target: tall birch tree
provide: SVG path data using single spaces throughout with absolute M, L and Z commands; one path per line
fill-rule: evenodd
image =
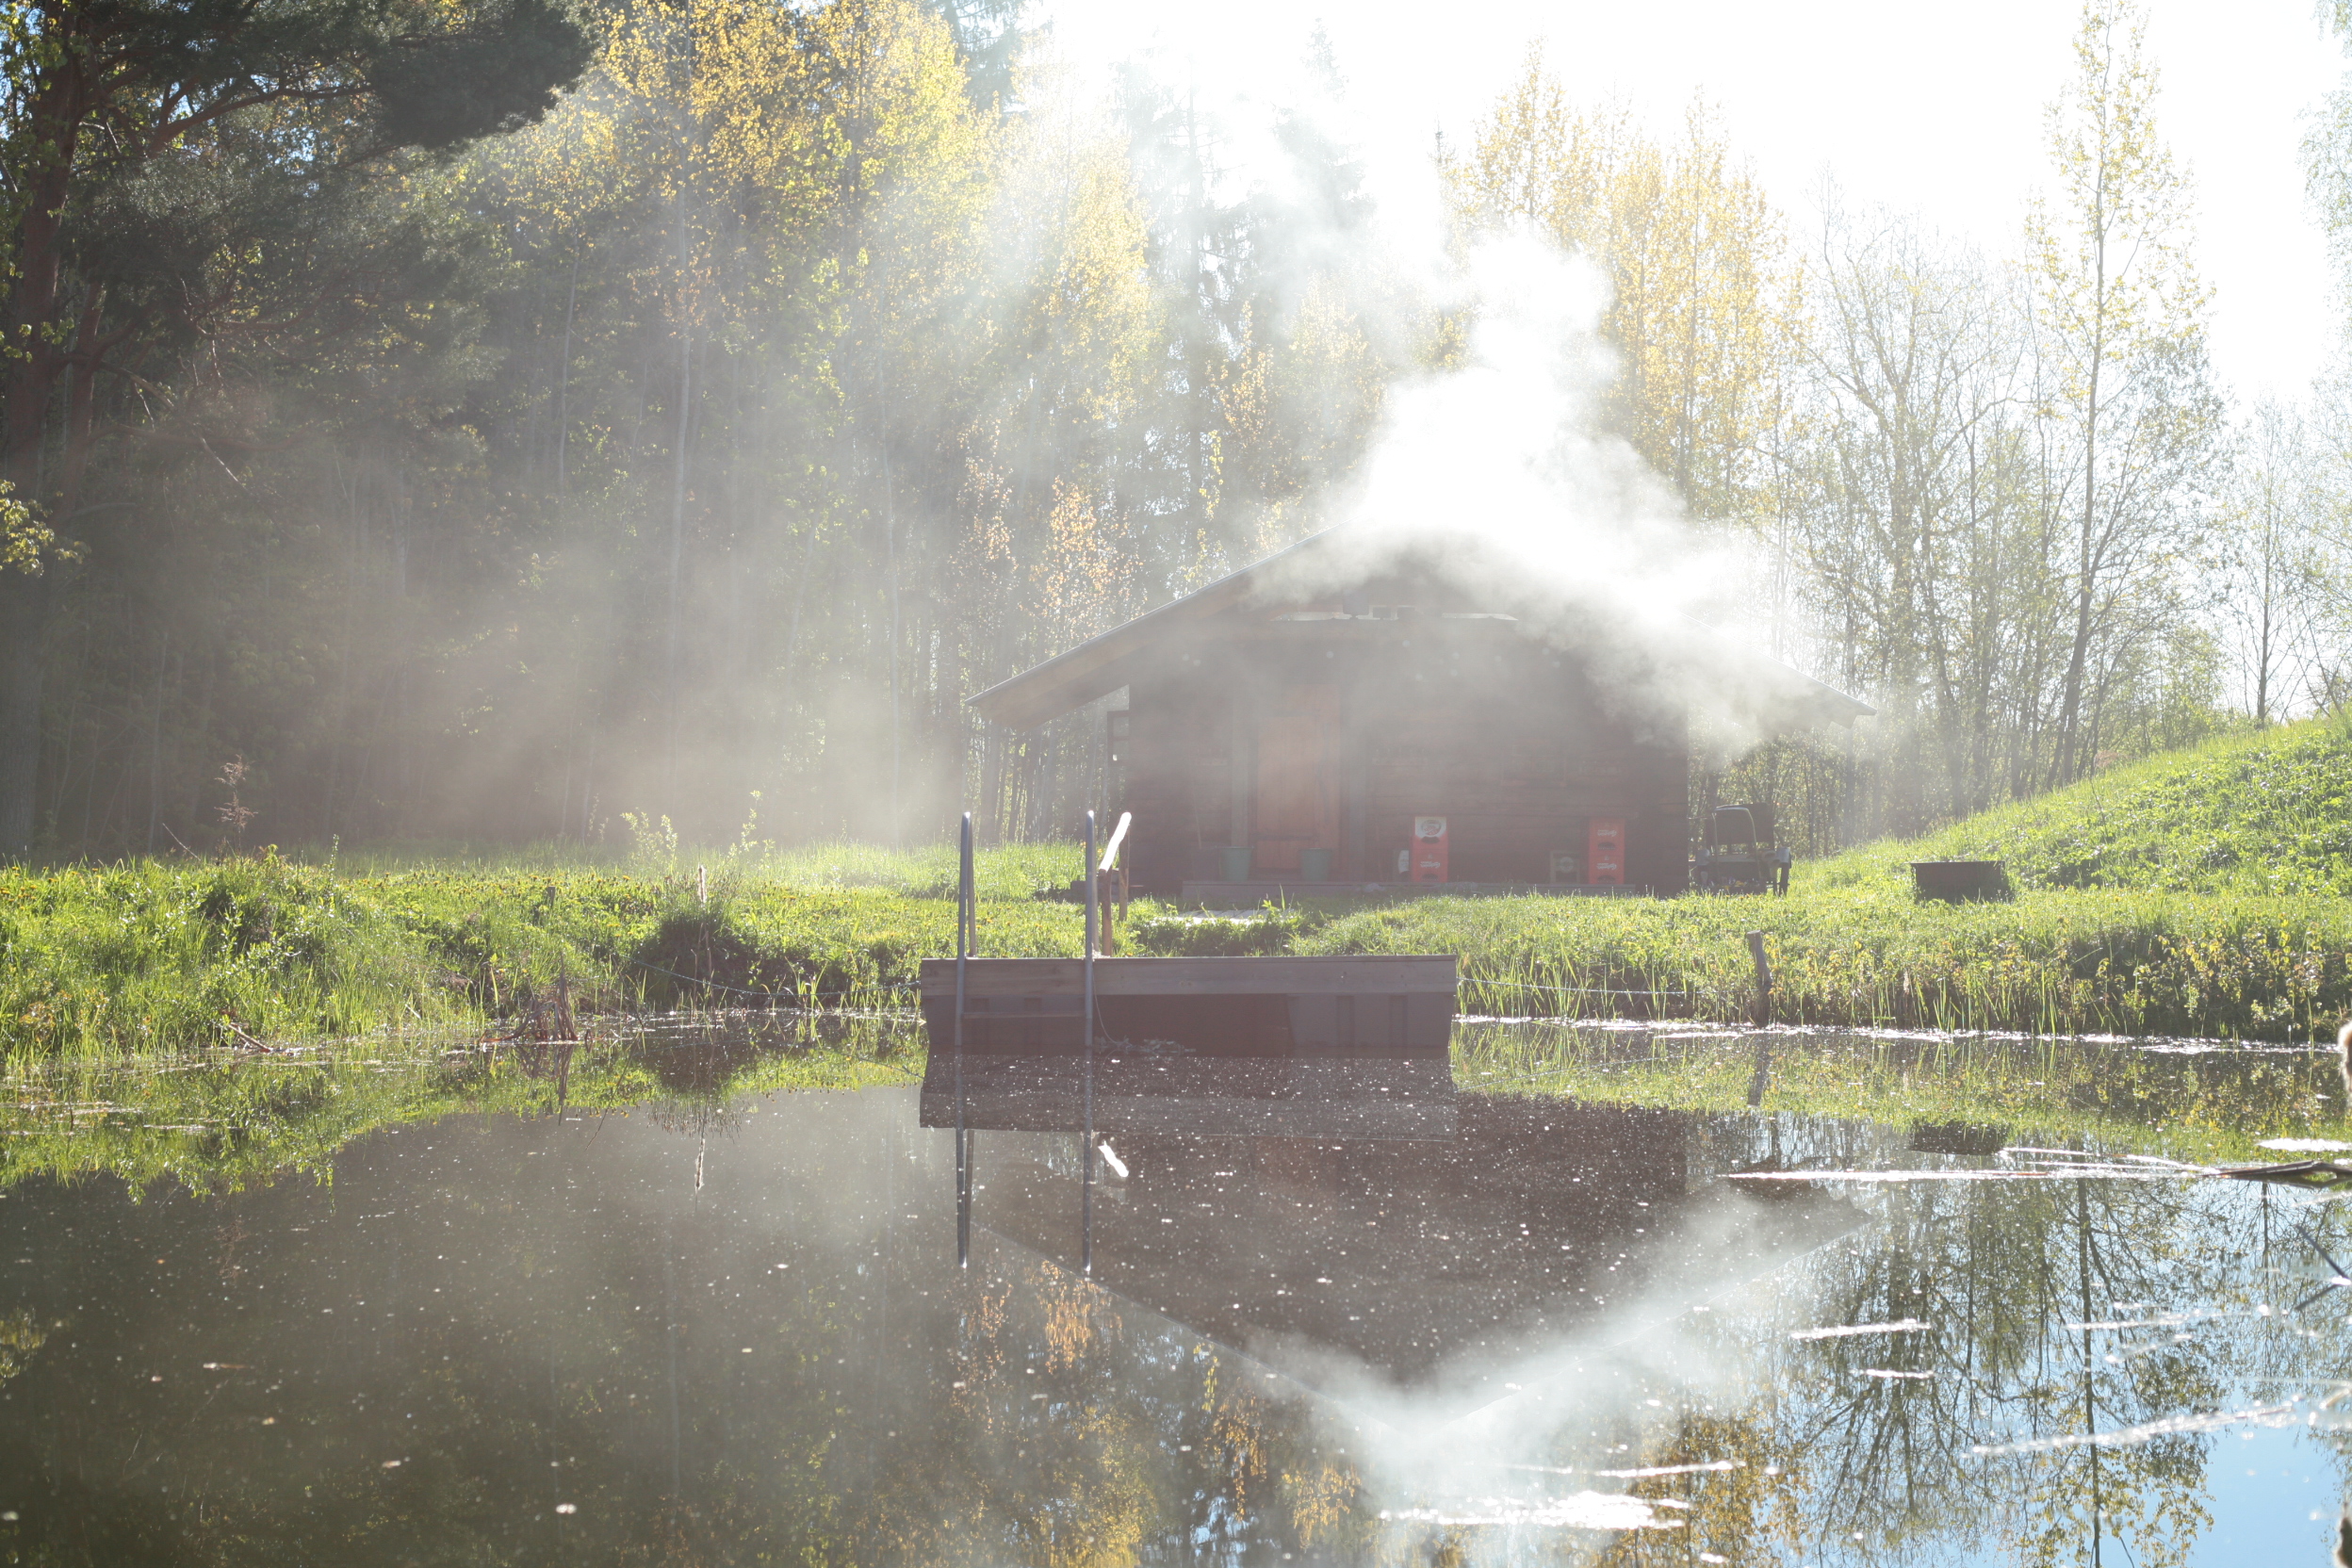
M 1940 245 L 1909 222 L 1879 213 L 1849 217 L 1833 206 L 1811 267 L 1806 417 L 1790 453 L 1810 618 L 1840 646 L 1838 676 L 1870 691 L 1881 708 L 1880 761 L 1890 772 L 1886 826 L 1904 831 L 1980 808 L 2001 793 L 2041 710 L 2036 645 L 2048 642 L 2055 602 L 2036 447 L 2031 439 L 2025 335 L 2014 292 L 1981 260 Z
M 2218 407 L 2207 382 L 2203 327 L 2210 294 L 2189 258 L 2192 190 L 2155 126 L 2159 72 L 2144 56 L 2145 18 L 2132 0 L 2087 0 L 2074 41 L 2075 76 L 2050 112 L 2050 139 L 2058 181 L 2055 195 L 2037 203 L 2027 223 L 2041 329 L 2055 380 L 2047 414 L 2066 431 L 2072 449 L 2071 638 L 2062 682 L 2049 783 L 2063 784 L 2085 771 L 2081 740 L 2096 645 L 2148 574 L 2161 574 L 2187 541 L 2197 468 L 2207 459 Z

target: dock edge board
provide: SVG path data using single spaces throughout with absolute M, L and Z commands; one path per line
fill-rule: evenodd
M 1307 957 L 1098 957 L 1094 964 L 1097 997 L 1220 996 L 1453 995 L 1457 986 L 1457 959 L 1452 955 Z M 1085 989 L 1085 961 L 1078 958 L 974 958 L 966 960 L 967 998 L 1080 996 Z M 957 961 L 952 958 L 933 958 L 921 961 L 921 990 L 926 999 L 956 994 Z

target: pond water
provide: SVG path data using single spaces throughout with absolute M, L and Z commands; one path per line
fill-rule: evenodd
M 1892 1117 L 1652 1108 L 1549 1096 L 1459 1092 L 1401 1063 L 1203 1078 L 1174 1062 L 1103 1063 L 1089 1163 L 1072 1086 L 973 1073 L 967 1260 L 959 1266 L 956 1140 L 953 1102 L 911 1086 L 662 1099 L 622 1110 L 441 1115 L 364 1132 L 311 1171 L 203 1197 L 173 1184 L 29 1175 L 0 1195 L 0 1557 L 18 1562 L 1984 1563 L 2328 1561 L 2345 1494 L 2352 1206 L 2307 1191 L 2010 1152 L 1987 1130 Z

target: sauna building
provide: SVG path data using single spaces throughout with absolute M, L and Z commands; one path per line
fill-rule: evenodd
M 1688 882 L 1690 736 L 1693 715 L 1709 710 L 1761 735 L 1854 720 L 1871 708 L 1688 618 L 1532 567 L 1484 538 L 1432 533 L 1403 544 L 1339 527 L 1325 531 L 1076 646 L 970 699 L 981 717 L 1022 731 L 1107 697 L 1108 807 L 1133 813 L 1127 864 L 1135 888 L 1193 902 L 1244 905 L 1331 884 L 1667 893 Z

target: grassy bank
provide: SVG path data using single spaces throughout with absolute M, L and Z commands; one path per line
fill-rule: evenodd
M 564 985 L 580 1011 L 613 1011 L 773 1001 L 852 1010 L 906 1007 L 920 959 L 950 951 L 953 904 L 933 887 L 797 881 L 789 871 L 730 868 L 699 897 L 693 878 L 603 870 L 438 869 L 353 875 L 269 858 L 0 874 L 0 1049 L 15 1059 L 135 1054 L 367 1035 L 512 1018 Z M 1743 1019 L 1754 1005 L 1754 974 L 1742 934 L 1765 930 L 1781 1022 L 2307 1040 L 2324 1037 L 2352 1006 L 2352 903 L 2330 895 L 2256 896 L 2092 888 L 2023 890 L 2011 901 L 1960 906 L 1918 903 L 1896 876 L 1834 878 L 1835 862 L 1782 900 L 1433 899 L 1382 906 L 1318 905 L 1233 922 L 1141 906 L 1128 930 L 1130 951 L 1159 953 L 1457 953 L 1462 960 L 1464 1011 L 1500 1015 Z M 1032 895 L 1073 855 L 1004 857 L 979 914 L 984 954 L 1076 954 L 1079 911 Z
M 2308 1040 L 2327 1037 L 2352 1004 L 2352 730 L 2311 723 L 2157 758 L 1910 842 L 1876 844 L 1800 868 L 1788 899 L 1436 899 L 1377 906 L 1331 902 L 1232 922 L 1139 905 L 1129 950 L 1149 953 L 1457 953 L 1462 961 L 1464 1010 L 1495 1014 L 1739 1019 L 1752 1010 L 1755 981 L 1742 933 L 1765 931 L 1781 1022 Z M 955 854 L 945 845 L 910 852 L 833 843 L 783 853 L 727 853 L 699 869 L 687 858 L 582 863 L 546 850 L 496 857 L 418 848 L 311 864 L 281 856 L 0 873 L 0 1054 L 18 1059 L 186 1051 L 513 1018 L 561 985 L 588 1011 L 776 1000 L 841 1009 L 905 1007 L 920 958 L 950 951 Z M 1077 908 L 1036 896 L 1077 874 L 1074 845 L 987 851 L 980 859 L 980 950 L 1002 955 L 1076 954 L 1081 937 Z M 2004 859 L 2017 892 L 2001 902 L 1950 906 L 1913 898 L 1906 862 L 1953 857 Z
M 2020 890 L 2100 889 L 2261 896 L 2352 896 L 2352 727 L 2342 720 L 2314 720 L 2222 739 L 2121 766 L 2065 790 L 1991 809 L 1920 839 L 1869 846 L 1815 865 L 1810 874 L 1829 887 L 1900 879 L 1909 859 L 2000 858 Z
M 2071 1034 L 2173 1035 L 2295 1041 L 2328 1036 L 2352 1004 L 2352 907 L 2333 897 L 2236 898 L 2099 890 L 2019 894 L 2014 901 L 1955 906 L 1916 902 L 1904 886 L 1824 888 L 1815 879 L 1785 900 L 1578 901 L 1544 899 L 1440 900 L 1299 920 L 1295 950 L 1326 954 L 1448 952 L 1462 955 L 1463 1008 L 1490 1014 L 1741 1020 L 1754 1010 L 1756 980 L 1743 933 L 1762 929 L 1773 977 L 1772 1016 L 1780 1022 Z
M 842 845 L 769 861 L 737 858 L 698 878 L 695 870 L 443 860 L 403 870 L 307 864 L 271 855 L 220 861 L 143 861 L 114 867 L 0 871 L 0 1054 L 19 1060 L 77 1054 L 113 1055 L 351 1036 L 511 1018 L 563 986 L 580 1011 L 605 1011 L 767 999 L 851 1009 L 904 1005 L 916 962 L 952 945 L 954 859 L 947 852 L 903 855 Z M 990 954 L 1077 953 L 1082 940 L 1078 911 L 1031 895 L 1076 874 L 1076 849 L 1053 844 L 994 851 L 981 858 L 980 950 Z

